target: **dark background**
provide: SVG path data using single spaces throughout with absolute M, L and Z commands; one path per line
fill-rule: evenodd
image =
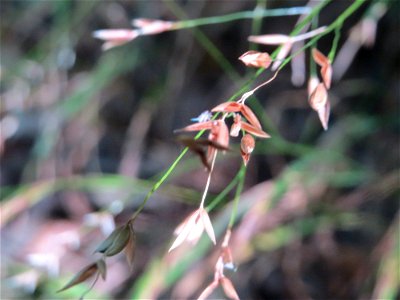
M 190 18 L 220 15 L 262 7 L 275 8 L 306 5 L 305 1 L 165 1 L 1 1 L 0 139 L 1 175 L 1 297 L 46 299 L 78 297 L 88 286 L 78 287 L 61 294 L 54 294 L 72 275 L 94 259 L 93 250 L 114 225 L 126 221 L 164 170 L 170 166 L 183 148 L 175 139 L 174 130 L 185 126 L 203 111 L 229 99 L 255 71 L 247 69 L 236 59 L 251 47 L 246 38 L 257 30 L 250 19 L 200 27 L 196 30 L 183 30 L 141 37 L 126 45 L 102 53 L 101 42 L 91 37 L 94 30 L 109 28 L 130 28 L 130 19 L 140 17 L 177 21 L 180 11 Z M 328 131 L 323 131 L 316 113 L 308 106 L 306 82 L 295 87 L 290 80 L 294 70 L 288 64 L 271 84 L 259 90 L 249 103 L 272 138 L 258 141 L 248 167 L 236 238 L 231 246 L 239 270 L 230 276 L 241 299 L 396 299 L 399 279 L 398 203 L 399 195 L 399 25 L 399 1 L 376 1 L 388 10 L 376 23 L 376 34 L 367 30 L 366 37 L 376 39 L 368 45 L 353 41 L 354 57 L 345 51 L 342 57 L 349 58 L 342 68 L 334 64 L 334 80 L 329 94 L 331 113 Z M 189 153 L 173 172 L 166 184 L 153 196 L 135 224 L 137 235 L 137 252 L 133 271 L 129 271 L 123 254 L 108 260 L 108 279 L 97 283 L 88 298 L 128 298 L 137 295 L 160 298 L 194 298 L 212 279 L 217 250 L 213 249 L 192 259 L 183 273 L 176 269 L 176 261 L 197 247 L 166 256 L 175 228 L 199 201 L 207 176 L 195 155 Z M 231 139 L 234 151 L 218 158 L 210 190 L 210 200 L 219 194 L 236 175 L 242 162 L 237 139 Z M 277 33 L 290 34 L 299 16 L 263 18 L 257 34 Z M 349 40 L 350 32 L 362 21 L 372 2 L 367 0 L 343 25 L 339 42 L 339 53 Z M 213 224 L 222 228 L 227 225 L 234 189 L 211 214 Z M 353 2 L 334 1 L 321 12 L 319 24 L 328 25 Z M 329 53 L 334 35 L 330 34 L 319 40 L 318 47 L 325 54 Z M 253 81 L 253 86 L 273 76 L 269 70 Z M 260 51 L 274 52 L 275 46 L 257 46 Z M 207 38 L 218 54 L 204 48 Z M 222 289 L 212 295 L 223 297 Z

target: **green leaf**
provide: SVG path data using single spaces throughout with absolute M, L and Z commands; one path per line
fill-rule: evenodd
M 117 254 L 121 252 L 125 247 L 130 239 L 131 233 L 129 224 L 124 225 L 126 226 L 121 227 L 121 228 L 115 236 L 110 246 L 105 250 L 104 254 L 107 256 L 112 256 Z
M 130 238 L 131 234 L 130 225 L 128 224 L 123 225 L 125 226 L 121 226 L 117 228 L 98 246 L 94 252 L 98 252 L 103 253 L 107 256 L 112 256 L 122 251 L 127 244 Z

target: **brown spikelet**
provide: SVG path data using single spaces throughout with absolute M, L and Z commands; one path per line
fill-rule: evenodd
M 265 52 L 260 52 L 252 50 L 248 51 L 239 57 L 239 61 L 240 59 L 245 65 L 249 67 L 263 68 L 267 68 L 271 65 L 272 60 L 269 54 Z

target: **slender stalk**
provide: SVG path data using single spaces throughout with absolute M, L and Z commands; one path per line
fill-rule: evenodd
M 238 172 L 234 178 L 231 181 L 225 188 L 222 192 L 217 195 L 206 208 L 207 212 L 208 212 L 214 209 L 224 198 L 230 191 L 234 188 L 238 181 L 240 176 L 240 172 Z
M 309 7 L 293 7 L 289 8 L 283 8 L 262 10 L 244 11 L 220 16 L 216 16 L 194 19 L 189 20 L 179 21 L 174 24 L 173 30 L 177 30 L 191 28 L 206 25 L 219 24 L 234 21 L 236 20 L 249 19 L 268 17 L 286 16 L 295 15 L 307 14 L 311 11 Z
M 335 28 L 335 34 L 334 39 L 332 45 L 332 47 L 328 55 L 329 61 L 332 62 L 333 62 L 334 59 L 336 54 L 339 40 L 341 35 L 342 23 Z
M 204 208 L 204 204 L 206 196 L 207 195 L 211 180 L 211 176 L 214 168 L 215 162 L 217 155 L 218 151 L 215 151 L 214 155 L 212 159 L 211 167 L 209 172 L 206 184 L 202 197 L 200 205 L 200 208 Z
M 313 58 L 312 53 L 310 50 L 310 71 L 309 69 L 310 74 L 310 78 L 317 77 L 317 71 L 316 64 Z M 312 19 L 311 28 L 313 29 L 318 27 L 318 16 L 315 16 L 313 20 Z M 315 47 L 317 46 L 315 45 L 314 45 Z
M 141 204 L 138 208 L 130 219 L 132 222 L 143 209 L 149 199 L 154 193 L 162 184 L 169 176 L 171 172 L 175 169 L 176 166 L 186 153 L 188 151 L 188 147 L 186 147 L 175 160 L 161 178 L 161 179 L 156 182 L 146 196 Z
M 335 29 L 338 25 L 342 23 L 361 6 L 364 2 L 364 0 L 355 0 L 355 2 L 338 17 L 332 24 L 328 26 L 324 32 L 310 40 L 308 43 L 297 52 L 283 61 L 283 62 L 279 68 L 278 71 L 282 69 L 299 52 L 304 50 L 312 45 L 322 37 L 330 32 Z M 189 148 L 185 148 L 178 157 L 168 169 L 162 177 L 153 187 L 146 196 L 142 203 L 134 214 L 131 219 L 134 220 L 137 216 L 143 209 L 148 200 L 167 178 L 168 178 L 170 174 L 175 168 L 178 163 L 186 153 Z M 315 7 L 307 17 L 292 31 L 291 36 L 295 35 L 310 21 L 313 17 L 319 13 L 321 9 L 327 5 L 331 0 L 326 0 L 319 5 Z M 266 70 L 261 67 L 253 77 L 246 82 L 239 91 L 230 97 L 228 101 L 232 101 L 245 92 L 245 91 L 252 82 Z M 278 47 L 271 55 L 272 58 L 275 58 L 280 49 Z M 203 130 L 196 135 L 196 138 L 200 137 L 204 132 Z
M 336 29 L 336 27 L 341 26 L 347 18 L 355 12 L 361 5 L 365 3 L 365 0 L 355 0 L 355 2 L 349 7 L 332 23 L 327 27 L 325 31 L 313 38 L 304 46 L 295 53 L 284 60 L 280 66 L 278 70 L 280 70 L 287 65 L 294 56 L 315 44 L 316 42 L 324 36 Z
M 253 18 L 251 27 L 252 27 L 251 31 L 252 35 L 258 35 L 261 29 L 262 22 L 262 18 L 257 16 L 258 17 Z M 260 11 L 265 10 L 267 5 L 266 0 L 258 0 L 254 10 L 256 14 L 258 14 L 260 13 L 256 11 Z M 257 50 L 258 48 L 258 44 L 254 43 L 251 43 L 250 46 L 250 50 Z

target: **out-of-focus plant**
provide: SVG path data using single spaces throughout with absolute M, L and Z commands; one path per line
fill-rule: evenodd
M 152 195 L 173 171 L 184 154 L 189 150 L 199 155 L 204 166 L 208 172 L 208 176 L 204 192 L 200 202 L 200 206 L 183 221 L 176 230 L 177 238 L 168 251 L 172 251 L 186 241 L 196 244 L 205 229 L 213 244 L 216 244 L 216 236 L 206 208 L 205 203 L 218 152 L 231 151 L 229 144 L 229 136 L 236 137 L 241 133 L 240 153 L 246 166 L 256 146 L 254 137 L 269 139 L 270 135 L 263 131 L 261 124 L 255 114 L 245 103 L 258 89 L 265 86 L 277 77 L 280 70 L 286 66 L 296 55 L 310 49 L 313 62 L 308 86 L 310 106 L 317 112 L 323 128 L 327 131 L 330 111 L 330 103 L 328 97 L 328 91 L 331 87 L 332 75 L 332 63 L 336 55 L 337 39 L 333 45 L 328 57 L 321 53 L 316 47 L 317 40 L 334 31 L 337 37 L 344 21 L 361 7 L 364 1 L 355 1 L 331 24 L 302 34 L 298 34 L 304 27 L 315 21 L 321 11 L 330 1 L 324 1 L 307 12 L 307 7 L 277 10 L 267 10 L 260 12 L 245 12 L 224 16 L 177 22 L 145 19 L 136 19 L 131 23 L 137 28 L 133 29 L 106 29 L 95 31 L 92 36 L 105 41 L 103 51 L 127 43 L 143 35 L 150 35 L 159 34 L 163 32 L 224 22 L 244 18 L 262 17 L 279 14 L 288 15 L 292 13 L 305 13 L 306 17 L 296 26 L 291 35 L 276 34 L 272 35 L 250 36 L 249 41 L 256 43 L 280 46 L 271 56 L 267 53 L 252 50 L 245 53 L 239 58 L 246 66 L 260 68 L 255 77 L 260 76 L 272 63 L 273 77 L 249 91 L 242 93 L 251 84 L 254 79 L 247 83 L 238 93 L 240 97 L 237 101 L 233 101 L 237 94 L 227 101 L 203 113 L 199 117 L 194 119 L 197 123 L 185 127 L 177 131 L 182 132 L 200 131 L 193 139 L 187 138 L 180 139 L 186 148 L 146 196 L 142 204 L 126 224 L 114 230 L 98 247 L 96 251 L 104 254 L 102 259 L 86 267 L 73 278 L 62 290 L 66 289 L 85 280 L 92 275 L 97 274 L 96 280 L 100 274 L 105 280 L 106 268 L 104 258 L 115 255 L 125 249 L 129 263 L 132 264 L 136 244 L 134 228 L 134 221 Z M 224 269 L 233 266 L 233 259 L 229 244 L 231 232 L 236 221 L 237 207 L 244 181 L 245 168 L 237 184 L 237 190 L 230 219 L 221 248 L 221 253 L 216 265 L 214 280 L 200 295 L 198 299 L 203 299 L 211 295 L 214 289 L 221 285 L 229 299 L 239 299 L 238 295 L 230 280 L 224 274 Z M 287 57 L 294 43 L 305 40 L 310 39 L 301 49 Z M 321 83 L 315 72 L 315 63 L 321 67 L 320 71 Z M 207 139 L 199 139 L 205 130 L 210 132 Z M 233 121 L 229 131 L 226 122 L 231 117 Z

